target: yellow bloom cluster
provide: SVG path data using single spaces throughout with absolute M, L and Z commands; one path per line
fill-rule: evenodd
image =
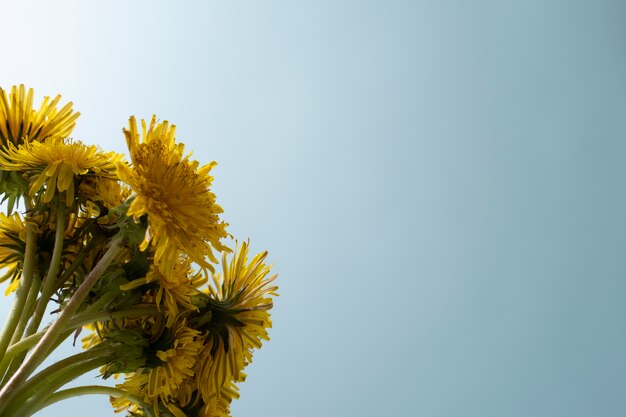
M 228 387 L 231 382 L 244 381 L 245 375 L 240 371 L 251 362 L 253 349 L 259 349 L 262 344 L 261 340 L 269 340 L 267 329 L 271 327 L 269 311 L 273 305 L 270 295 L 276 295 L 277 287 L 271 285 L 276 276 L 268 277 L 271 268 L 264 263 L 267 253 L 258 254 L 248 263 L 248 245 L 244 242 L 235 253 L 231 262 L 227 262 L 226 253 L 222 257 L 223 275 L 213 275 L 213 285 L 209 287 L 209 302 L 214 316 L 224 315 L 228 320 L 209 322 L 207 342 L 198 365 L 199 380 L 212 382 L 198 387 L 205 401 L 218 394 L 222 387 Z
M 175 143 L 174 139 L 175 127 L 165 122 L 156 124 L 156 117 L 152 118 L 149 128 L 142 120 L 142 136 L 138 135 L 136 119 L 131 117 L 128 129 L 124 130 L 132 161 L 132 169 L 121 163 L 118 167 L 120 178 L 131 186 L 136 195 L 128 211 L 128 215 L 141 216 L 148 213 L 150 221 L 142 246 L 145 249 L 150 243 L 155 249 L 155 262 L 164 273 L 171 273 L 179 256 L 183 255 L 203 267 L 212 269 L 211 264 L 205 259 L 215 262 L 212 247 L 220 252 L 228 249 L 220 243 L 220 239 L 227 236 L 225 222 L 220 222 L 218 216 L 223 210 L 215 202 L 215 195 L 209 190 L 213 179 L 209 174 L 215 162 L 200 167 L 198 162 L 190 160 L 188 156 L 184 156 L 184 145 Z
M 154 407 L 153 414 L 170 412 L 174 415 L 228 416 L 230 402 L 239 395 L 235 384 L 245 380 L 244 368 L 251 362 L 253 350 L 261 347 L 263 340 L 269 340 L 267 330 L 272 324 L 268 313 L 273 304 L 270 296 L 276 296 L 277 287 L 271 284 L 276 276 L 268 276 L 271 268 L 265 264 L 266 253 L 260 254 L 248 261 L 248 243 L 242 243 L 236 250 L 229 263 L 225 253 L 222 261 L 223 273 L 212 275 L 212 285 L 195 294 L 201 300 L 184 310 L 191 303 L 189 298 L 172 294 L 166 296 L 171 298 L 164 302 L 167 317 L 177 316 L 172 325 L 166 324 L 165 329 L 156 325 L 150 317 L 140 325 L 153 341 L 151 345 L 164 347 L 156 352 L 158 365 L 145 367 L 131 374 L 119 388 L 141 398 L 143 402 Z M 134 412 L 140 412 L 141 406 L 121 397 L 112 401 L 117 411 L 126 408 Z M 125 289 L 136 288 L 150 284 L 150 279 L 138 279 L 126 285 Z M 135 329 L 138 322 L 115 322 L 115 328 Z M 162 294 L 170 291 L 167 286 L 154 291 L 154 302 Z M 184 275 L 179 275 L 180 285 L 185 282 Z M 93 345 L 93 336 L 89 336 L 86 341 Z M 106 330 L 101 328 L 100 332 L 106 340 Z
M 33 109 L 34 93 L 33 89 L 26 90 L 24 85 L 12 87 L 9 93 L 0 87 L 0 140 L 3 148 L 7 147 L 9 143 L 18 146 L 26 141 L 34 142 L 43 140 L 49 137 L 68 137 L 71 133 L 80 114 L 73 112 L 71 102 L 67 104 L 58 111 L 56 107 L 62 97 L 58 95 L 51 101 L 49 97 L 45 97 L 38 110 Z
M 21 263 L 25 245 L 25 227 L 22 218 L 18 213 L 13 213 L 10 217 L 0 212 L 0 264 L 5 271 L 3 276 L 0 278 L 0 282 L 11 281 L 6 291 L 6 295 L 15 290 L 18 282 L 19 268 Z
M 65 337 L 81 325 L 91 333 L 83 339 L 83 349 L 105 360 L 88 362 L 101 369 L 103 377 L 125 375 L 111 399 L 115 411 L 127 410 L 134 415 L 166 417 L 230 416 L 230 402 L 239 396 L 236 384 L 245 380 L 244 368 L 251 362 L 253 353 L 268 337 L 273 296 L 277 295 L 266 252 L 250 257 L 247 241 L 231 249 L 222 241 L 230 237 L 220 216 L 223 212 L 211 190 L 213 162 L 201 166 L 175 139 L 176 127 L 153 116 L 149 123 L 131 118 L 124 131 L 130 158 L 69 138 L 79 113 L 72 112 L 71 102 L 57 111 L 58 98 L 45 98 L 38 111 L 33 108 L 33 90 L 22 86 L 0 91 L 0 192 L 11 202 L 8 214 L 0 214 L 0 282 L 10 281 L 8 292 L 15 290 L 22 314 L 8 321 L 16 324 L 0 337 L 0 388 L 8 381 L 26 355 L 12 352 L 14 343 L 37 332 L 49 302 L 57 302 L 61 313 L 68 305 L 77 304 L 65 330 L 57 337 Z M 48 394 L 37 394 L 23 403 L 0 390 L 0 416 L 4 406 L 16 414 L 28 416 L 53 400 L 60 384 Z M 24 203 L 24 213 L 13 212 L 13 203 Z M 114 246 L 120 249 L 112 258 L 108 255 Z M 65 375 L 60 374 L 55 381 L 64 381 Z M 221 272 L 215 272 L 217 263 L 221 263 Z
M 69 207 L 75 204 L 75 179 L 85 180 L 92 176 L 101 179 L 116 179 L 117 166 L 123 157 L 112 152 L 106 153 L 102 152 L 95 146 L 88 146 L 79 141 L 73 141 L 62 138 L 51 137 L 43 142 L 26 142 L 17 147 L 9 143 L 7 148 L 0 151 L 0 164 L 4 171 L 15 171 L 21 173 L 29 183 L 29 196 L 36 196 L 43 188 L 42 203 L 50 203 L 57 193 L 65 193 L 65 204 Z

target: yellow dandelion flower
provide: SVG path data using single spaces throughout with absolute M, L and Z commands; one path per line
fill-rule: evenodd
M 165 274 L 160 271 L 158 267 L 153 266 L 146 276 L 147 277 L 136 279 L 120 287 L 124 291 L 133 289 L 152 282 L 157 282 L 158 286 L 154 294 L 154 301 L 159 307 L 164 306 L 166 313 L 166 327 L 171 328 L 184 312 L 199 310 L 192 302 L 192 297 L 199 295 L 199 288 L 206 284 L 207 280 L 201 272 L 193 273 L 188 261 L 180 260 L 169 275 Z
M 172 402 L 163 403 L 159 401 L 156 401 L 152 404 L 145 404 L 150 408 L 146 410 L 143 406 L 128 399 L 128 396 L 123 396 L 119 397 L 109 397 L 115 413 L 126 411 L 125 410 L 129 412 L 129 417 L 136 417 L 149 415 L 155 417 L 197 417 L 198 413 L 192 414 L 186 413 L 176 403 Z
M 129 123 L 129 128 L 124 130 L 132 162 L 132 168 L 124 164 L 120 164 L 118 170 L 121 179 L 130 185 L 136 196 L 129 209 L 128 214 L 138 217 L 148 214 L 148 227 L 141 249 L 146 249 L 150 243 L 155 249 L 155 261 L 165 274 L 170 274 L 176 263 L 180 254 L 184 253 L 194 262 L 204 268 L 213 269 L 206 259 L 217 263 L 212 250 L 224 251 L 228 249 L 220 243 L 220 239 L 227 236 L 225 222 L 220 222 L 219 215 L 223 211 L 215 201 L 215 195 L 209 190 L 213 179 L 209 174 L 215 162 L 200 167 L 198 162 L 189 159 L 191 155 L 183 156 L 184 145 L 175 143 L 175 127 L 166 121 L 158 124 L 153 116 L 149 128 L 142 119 L 142 135 L 138 133 L 136 119 L 131 117 Z
M 187 379 L 184 383 L 180 385 L 174 402 L 187 411 L 187 415 L 189 409 L 198 403 L 197 398 L 198 398 L 193 379 Z
M 125 382 L 116 387 L 136 395 L 143 401 L 150 404 L 158 404 L 159 400 L 166 404 L 173 401 L 178 395 L 178 391 L 194 376 L 194 367 L 197 356 L 203 345 L 203 338 L 199 331 L 189 328 L 182 322 L 175 331 L 170 349 L 164 350 L 157 350 L 155 359 L 159 364 L 151 368 L 143 368 L 134 373 L 127 376 Z
M 270 285 L 277 275 L 268 277 L 271 267 L 264 263 L 267 252 L 257 255 L 248 263 L 248 244 L 244 242 L 235 252 L 229 263 L 224 252 L 222 262 L 223 274 L 213 274 L 213 285 L 209 287 L 209 308 L 212 314 L 211 320 L 205 327 L 207 333 L 205 346 L 198 361 L 196 377 L 197 387 L 206 402 L 231 381 L 242 381 L 245 377 L 242 371 L 245 366 L 251 362 L 253 349 L 262 347 L 262 340 L 269 340 L 267 329 L 271 327 L 270 315 L 268 311 L 274 306 L 270 295 L 276 295 L 277 286 Z
M 91 332 L 88 335 L 83 337 L 81 340 L 82 346 L 85 351 L 101 343 L 103 340 L 101 336 L 101 333 L 103 330 L 102 324 L 99 322 L 94 322 L 83 326 L 83 330 L 84 329 Z
M 144 416 L 141 405 L 138 404 L 131 401 L 125 395 L 120 397 L 110 397 L 109 399 L 115 413 L 119 413 L 124 411 L 128 411 L 132 416 Z
M 161 274 L 160 287 L 157 291 L 155 299 L 157 305 L 164 304 L 167 312 L 166 326 L 171 327 L 181 314 L 187 311 L 194 311 L 199 309 L 192 303 L 192 298 L 198 294 L 198 290 L 202 285 L 206 283 L 206 279 L 201 273 L 197 273 L 182 280 L 173 280 L 166 277 Z
M 240 395 L 237 387 L 233 381 L 223 387 L 219 394 L 214 395 L 207 402 L 198 396 L 198 392 L 193 385 L 185 384 L 179 391 L 179 395 L 176 402 L 168 404 L 167 409 L 175 416 L 203 417 L 230 417 L 230 405 L 234 399 L 238 399 Z
M 4 273 L 0 278 L 0 282 L 11 281 L 6 291 L 6 295 L 15 290 L 19 283 L 20 268 L 24 254 L 26 236 L 25 225 L 20 215 L 17 212 L 10 216 L 0 213 L 0 269 L 4 269 Z
M 77 194 L 77 201 L 80 206 L 79 216 L 86 218 L 97 218 L 98 224 L 108 224 L 112 222 L 112 218 L 104 214 L 109 214 L 109 210 L 122 204 L 130 197 L 131 191 L 127 185 L 115 179 L 98 177 L 85 177 L 80 183 Z
M 124 201 L 130 197 L 131 192 L 130 188 L 116 179 L 97 177 L 87 178 L 79 185 L 79 193 L 89 202 L 100 203 L 105 207 L 110 209 L 124 203 Z
M 95 176 L 110 178 L 116 178 L 116 165 L 123 157 L 113 152 L 104 153 L 98 147 L 91 145 L 86 145 L 79 141 L 53 137 L 43 142 L 27 142 L 18 147 L 11 144 L 4 150 L 0 150 L 0 165 L 4 170 L 22 172 L 29 180 L 29 195 L 33 196 L 44 187 L 43 202 L 48 203 L 52 200 L 56 192 L 65 192 L 65 202 L 67 206 L 73 206 L 75 193 L 75 177 Z
M 230 405 L 233 399 L 239 399 L 239 393 L 235 383 L 231 383 L 221 388 L 220 393 L 210 398 L 203 406 L 200 410 L 199 417 L 230 417 Z
M 34 92 L 32 88 L 27 91 L 24 85 L 11 87 L 10 94 L 0 87 L 0 140 L 3 149 L 10 143 L 17 146 L 26 141 L 40 141 L 49 137 L 66 137 L 70 135 L 80 114 L 72 111 L 72 102 L 68 103 L 58 111 L 56 107 L 62 97 L 58 95 L 52 100 L 48 97 L 44 97 L 43 101 L 38 110 L 33 109 Z

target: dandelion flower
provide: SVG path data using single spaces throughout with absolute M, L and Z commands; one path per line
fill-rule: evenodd
M 0 282 L 11 281 L 6 291 L 6 295 L 18 288 L 20 269 L 24 253 L 26 236 L 25 225 L 19 214 L 15 213 L 10 216 L 0 213 L 0 268 L 6 271 L 0 278 Z
M 245 377 L 242 371 L 245 366 L 251 362 L 253 349 L 262 347 L 262 340 L 269 340 L 267 329 L 271 327 L 270 315 L 268 311 L 274 306 L 270 295 L 276 295 L 277 287 L 271 284 L 277 275 L 268 277 L 271 267 L 264 263 L 267 252 L 257 255 L 248 263 L 248 246 L 244 241 L 235 253 L 229 263 L 224 252 L 222 262 L 223 274 L 213 274 L 213 285 L 209 287 L 209 308 L 212 314 L 210 322 L 206 325 L 207 335 L 204 349 L 200 355 L 196 377 L 197 387 L 206 402 L 231 381 L 242 381 Z
M 75 177 L 95 176 L 99 177 L 116 178 L 116 165 L 123 157 L 113 152 L 104 153 L 98 147 L 91 145 L 86 145 L 81 142 L 62 138 L 53 137 L 41 142 L 27 142 L 18 147 L 11 144 L 4 150 L 0 150 L 0 167 L 4 170 L 22 172 L 29 181 L 29 195 L 33 196 L 45 187 L 42 201 L 47 204 L 52 200 L 56 192 L 65 192 L 65 202 L 68 207 L 73 206 L 75 193 Z
M 25 142 L 40 141 L 49 137 L 66 137 L 70 135 L 80 114 L 72 111 L 72 102 L 68 103 L 58 111 L 56 107 L 62 97 L 58 95 L 51 101 L 49 97 L 45 97 L 38 111 L 33 108 L 34 93 L 32 88 L 27 91 L 24 85 L 11 87 L 10 94 L 0 87 L 0 140 L 3 149 L 10 143 L 17 146 Z
M 121 179 L 130 185 L 136 196 L 128 211 L 128 215 L 139 217 L 148 214 L 148 227 L 141 249 L 145 250 L 150 243 L 155 249 L 155 261 L 166 275 L 171 273 L 181 253 L 185 253 L 191 260 L 204 268 L 213 269 L 206 259 L 217 262 L 213 254 L 213 249 L 223 251 L 228 249 L 220 243 L 220 239 L 227 236 L 225 223 L 220 221 L 219 216 L 223 209 L 215 203 L 215 196 L 210 190 L 212 179 L 209 173 L 215 162 L 200 167 L 198 162 L 190 160 L 190 155 L 184 156 L 184 145 L 175 143 L 175 127 L 166 121 L 157 124 L 154 116 L 149 126 L 142 119 L 142 135 L 139 135 L 135 118 L 131 116 L 128 129 L 124 129 L 132 162 L 132 168 L 124 164 L 119 165 L 118 172 Z
M 117 386 L 117 387 L 135 395 L 148 404 L 154 404 L 157 408 L 159 400 L 165 404 L 174 401 L 178 395 L 178 391 L 184 387 L 194 375 L 194 367 L 197 356 L 203 345 L 203 338 L 199 331 L 187 327 L 184 322 L 180 322 L 174 333 L 173 340 L 168 349 L 157 351 L 154 360 L 158 364 L 151 368 L 141 368 L 136 372 L 127 376 L 125 382 Z
M 97 177 L 89 177 L 80 183 L 79 191 L 79 195 L 83 196 L 90 202 L 99 203 L 108 209 L 121 205 L 130 195 L 131 191 L 127 186 L 116 179 Z
M 164 305 L 166 314 L 166 326 L 170 329 L 184 312 L 198 310 L 198 307 L 193 304 L 192 297 L 199 295 L 199 288 L 208 282 L 201 272 L 193 273 L 188 261 L 179 261 L 170 274 L 165 274 L 158 269 L 158 267 L 153 266 L 146 276 L 147 277 L 136 279 L 122 286 L 121 289 L 125 291 L 137 288 L 143 285 L 155 282 L 158 284 L 154 296 L 154 302 L 159 308 Z
M 199 414 L 200 417 L 230 417 L 230 405 L 233 399 L 239 399 L 239 393 L 236 386 L 232 383 L 220 389 L 220 393 L 213 396 L 203 405 Z

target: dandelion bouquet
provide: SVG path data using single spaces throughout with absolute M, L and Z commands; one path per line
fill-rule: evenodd
M 277 296 L 265 253 L 250 257 L 247 242 L 227 246 L 227 224 L 219 218 L 222 210 L 211 190 L 213 162 L 202 166 L 175 139 L 175 126 L 152 118 L 149 123 L 130 118 L 128 127 L 123 130 L 131 159 L 69 138 L 79 113 L 73 111 L 71 102 L 58 109 L 60 97 L 44 99 L 38 110 L 33 107 L 34 91 L 21 85 L 8 91 L 0 89 L 0 190 L 8 212 L 0 214 L 0 282 L 7 282 L 7 294 L 15 300 L 0 337 L 0 417 L 27 417 L 53 403 L 78 395 L 99 394 L 109 395 L 115 411 L 126 411 L 128 415 L 159 417 L 230 416 L 230 402 L 238 396 L 237 384 L 245 379 L 244 368 L 251 362 L 253 353 L 268 337 L 273 296 Z M 50 365 L 41 364 L 65 339 L 82 336 L 82 351 Z M 116 386 L 94 385 L 64 388 L 70 380 L 98 368 L 102 378 L 122 376 Z M 52 309 L 54 319 L 48 324 L 45 319 Z

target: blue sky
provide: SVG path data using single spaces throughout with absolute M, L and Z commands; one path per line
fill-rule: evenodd
M 256 355 L 233 411 L 234 417 L 259 416 L 476 416 L 613 416 L 626 414 L 626 193 L 626 53 L 624 48 L 626 8 L 621 1 L 418 1 L 92 2 L 62 1 L 53 3 L 15 2 L 3 5 L 1 86 L 23 83 L 36 89 L 37 97 L 60 93 L 82 113 L 73 136 L 108 150 L 125 151 L 122 129 L 131 113 L 148 119 L 153 113 L 176 124 L 179 138 L 201 163 L 216 160 L 215 191 L 235 237 L 251 239 L 253 250 L 267 249 L 279 275 L 280 297 L 276 302 L 271 341 Z M 104 397 L 86 397 L 49 408 L 49 415 L 114 415 Z M 0 301 L 0 312 L 7 310 L 7 299 Z

